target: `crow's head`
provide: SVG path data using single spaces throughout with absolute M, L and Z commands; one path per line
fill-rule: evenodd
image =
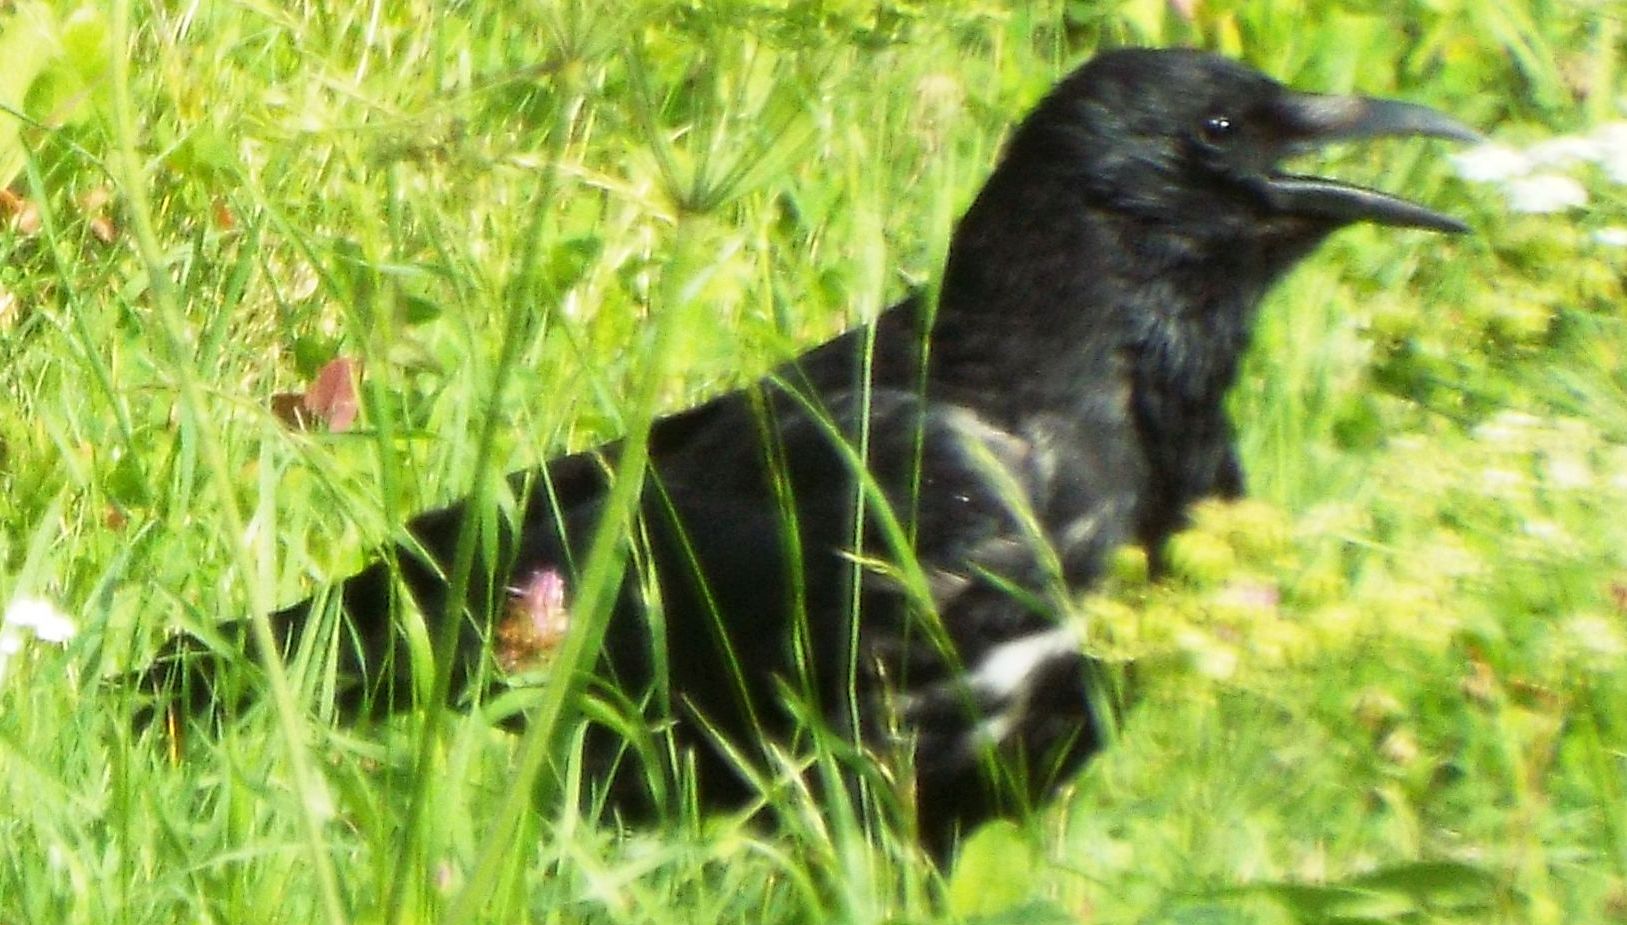
M 1386 193 L 1330 179 L 1294 175 L 1279 169 L 1283 160 L 1330 142 L 1386 136 L 1427 136 L 1473 141 L 1478 134 L 1429 108 L 1401 102 L 1296 92 L 1234 61 L 1199 51 L 1132 49 L 1103 53 L 1063 80 L 1014 134 L 1004 167 L 1030 175 L 1046 175 L 1063 182 L 1092 207 L 1210 238 L 1275 236 L 1316 238 L 1343 225 L 1364 221 L 1449 232 L 1466 230 L 1460 222 L 1429 208 Z

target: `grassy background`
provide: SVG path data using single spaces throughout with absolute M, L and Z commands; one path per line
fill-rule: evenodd
M 1457 180 L 1439 144 L 1388 144 L 1339 156 L 1327 169 L 1432 202 L 1473 221 L 1466 239 L 1354 228 L 1330 244 L 1270 300 L 1235 405 L 1256 501 L 1206 510 L 1174 546 L 1172 579 L 1149 586 L 1128 554 L 1112 586 L 1080 603 L 1098 645 L 1159 664 L 1120 741 L 1032 831 L 998 825 L 975 840 L 946 884 L 895 838 L 788 794 L 784 835 L 690 813 L 667 830 L 619 837 L 579 815 L 524 812 L 530 745 L 464 718 L 337 733 L 281 704 L 179 762 L 128 731 L 128 696 L 99 682 L 144 658 L 166 631 L 272 608 L 352 569 L 412 511 L 488 485 L 491 476 L 603 438 L 758 371 L 933 280 L 953 221 L 990 167 L 1005 128 L 1063 72 L 1098 46 L 1136 42 L 1199 44 L 1235 54 L 1301 88 L 1392 94 L 1438 106 L 1516 146 L 1623 118 L 1621 8 L 1552 0 L 1406 2 L 1037 2 L 630 2 L 263 4 L 250 1 L 147 6 L 27 2 L 0 5 L 0 182 L 10 183 L 0 235 L 0 600 L 48 598 L 81 625 L 67 647 L 30 644 L 0 673 L 0 922 L 371 921 L 1599 922 L 1627 920 L 1627 544 L 1625 248 L 1607 243 L 1627 218 L 1627 168 L 1567 164 L 1592 201 L 1556 215 L 1514 215 L 1498 189 Z M 269 408 L 337 355 L 361 360 L 362 422 L 348 433 L 291 431 Z

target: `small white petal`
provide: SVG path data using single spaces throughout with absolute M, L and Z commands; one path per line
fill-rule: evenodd
M 1540 174 L 1509 181 L 1505 188 L 1511 209 L 1516 212 L 1532 214 L 1548 214 L 1586 205 L 1589 198 L 1585 188 L 1573 178 L 1556 174 Z
M 1564 529 L 1555 521 L 1543 519 L 1531 519 L 1524 522 L 1524 532 L 1529 536 L 1548 544 L 1558 544 L 1569 539 Z
M 1491 495 L 1504 495 L 1523 490 L 1527 484 L 1527 476 L 1518 470 L 1498 467 L 1488 467 L 1481 472 L 1481 488 L 1484 493 Z
M 1627 148 L 1627 121 L 1613 121 L 1599 126 L 1591 133 L 1590 137 L 1593 142 L 1604 149 L 1620 149 Z
M 1451 161 L 1459 176 L 1471 182 L 1502 182 L 1527 175 L 1535 165 L 1526 153 L 1502 144 L 1486 143 L 1452 155 Z
M 1529 441 L 1533 434 L 1543 426 L 1543 420 L 1526 412 L 1511 410 L 1501 412 L 1475 428 L 1474 434 L 1477 439 L 1503 444 L 1518 444 L 1523 441 Z
M 1604 147 L 1598 137 L 1560 136 L 1539 143 L 1528 149 L 1526 153 L 1533 163 L 1540 166 L 1553 167 L 1569 166 L 1579 163 L 1592 163 L 1598 161 L 1602 155 Z
M 1564 623 L 1564 629 L 1572 642 L 1593 655 L 1614 660 L 1627 656 L 1627 641 L 1622 632 L 1613 622 L 1595 614 L 1580 614 L 1572 617 Z
M 65 642 L 75 634 L 76 628 L 73 620 L 49 602 L 40 599 L 23 597 L 15 599 L 7 606 L 3 622 L 8 629 L 31 629 L 35 636 L 43 641 L 57 643 Z
M 1196 667 L 1199 672 L 1214 680 L 1225 680 L 1234 676 L 1237 672 L 1240 660 L 1237 650 L 1230 646 L 1215 644 L 1199 652 Z
M 1599 161 L 1599 165 L 1611 183 L 1619 185 L 1627 185 L 1627 148 L 1606 153 Z
M 1627 185 L 1627 122 L 1613 122 L 1600 127 L 1591 136 L 1598 150 L 1596 161 L 1613 183 Z
M 22 631 L 8 625 L 0 628 L 0 659 L 20 652 L 23 646 L 24 638 Z
M 72 619 L 61 613 L 56 613 L 49 618 L 43 619 L 34 626 L 35 636 L 42 641 L 61 644 L 71 639 L 77 633 L 77 627 Z
M 1545 481 L 1551 486 L 1562 489 L 1577 490 L 1591 487 L 1593 482 L 1592 470 L 1582 458 L 1574 455 L 1556 455 L 1547 459 L 1544 467 Z
M 1627 247 L 1627 227 L 1619 226 L 1612 226 L 1599 229 L 1594 232 L 1592 237 L 1595 242 L 1602 245 L 1612 247 Z
M 50 603 L 34 598 L 19 597 L 11 601 L 4 614 L 3 622 L 9 626 L 32 629 L 38 620 L 52 609 Z

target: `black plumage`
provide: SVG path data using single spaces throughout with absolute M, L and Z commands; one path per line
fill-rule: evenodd
M 1063 80 L 1014 131 L 1001 161 L 956 229 L 936 305 L 918 297 L 786 364 L 766 379 L 655 423 L 639 510 L 635 560 L 616 600 L 593 686 L 618 691 L 643 726 L 673 738 L 705 803 L 734 804 L 752 793 L 737 764 L 763 760 L 767 746 L 794 748 L 809 719 L 913 770 L 920 834 L 939 851 L 972 824 L 1040 802 L 1099 746 L 1103 729 L 1091 691 L 1095 669 L 1064 617 L 1067 596 L 1091 585 L 1113 547 L 1140 542 L 1154 555 L 1196 498 L 1239 495 L 1244 482 L 1223 406 L 1263 293 L 1332 231 L 1358 220 L 1454 232 L 1463 226 L 1432 210 L 1373 190 L 1278 171 L 1281 159 L 1327 141 L 1383 135 L 1474 136 L 1430 109 L 1395 102 L 1297 93 L 1233 61 L 1192 50 L 1124 50 L 1102 54 Z M 411 705 L 408 647 L 391 611 L 397 572 L 435 634 L 446 619 L 460 620 L 453 689 L 460 703 L 503 676 L 491 653 L 540 579 L 569 599 L 620 448 L 615 442 L 511 477 L 520 512 L 477 563 L 467 606 L 448 607 L 445 581 L 467 505 L 461 503 L 416 517 L 406 529 L 415 540 L 343 584 L 338 699 L 347 712 L 374 715 Z M 222 704 L 221 661 L 190 637 L 177 637 L 144 675 L 145 685 L 196 713 Z M 588 738 L 588 760 L 615 806 L 631 814 L 662 803 L 636 762 L 617 761 L 619 736 L 599 726 Z M 311 613 L 305 602 L 273 616 L 285 645 L 298 641 Z

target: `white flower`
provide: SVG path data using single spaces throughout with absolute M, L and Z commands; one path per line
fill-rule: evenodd
M 1527 535 L 1548 545 L 1559 545 L 1569 540 L 1569 536 L 1561 525 L 1554 521 L 1546 519 L 1528 519 L 1523 525 L 1524 531 Z
M 1485 143 L 1452 155 L 1451 161 L 1460 177 L 1471 182 L 1501 182 L 1525 176 L 1534 168 L 1533 161 L 1526 153 L 1506 145 L 1491 143 Z
M 76 633 L 73 621 L 50 603 L 39 599 L 20 597 L 12 600 L 0 617 L 0 681 L 4 681 L 10 659 L 22 651 L 30 633 L 42 641 L 61 644 Z
M 1611 247 L 1627 247 L 1627 227 L 1621 226 L 1612 226 L 1596 230 L 1592 235 L 1592 239 L 1598 244 Z
M 1502 496 L 1521 491 L 1525 488 L 1527 481 L 1525 474 L 1517 470 L 1499 467 L 1488 467 L 1481 472 L 1481 489 L 1484 494 L 1495 496 Z
M 18 598 L 10 602 L 0 623 L 8 630 L 31 630 L 34 636 L 44 642 L 61 644 L 72 638 L 76 631 L 76 626 L 72 619 L 48 602 L 37 598 Z
M 1592 471 L 1588 464 L 1579 456 L 1568 454 L 1562 455 L 1557 454 L 1546 457 L 1544 471 L 1545 481 L 1551 486 L 1562 489 L 1577 490 L 1591 487 L 1593 482 Z
M 1595 163 L 1601 159 L 1603 144 L 1598 137 L 1572 136 L 1559 136 L 1536 144 L 1527 149 L 1526 154 L 1535 165 L 1549 167 L 1563 167 L 1583 163 Z
M 1588 654 L 1605 661 L 1615 662 L 1627 655 L 1627 641 L 1618 627 L 1609 620 L 1596 614 L 1585 613 L 1571 616 L 1562 627 L 1571 642 Z
M 1627 184 L 1627 122 L 1613 122 L 1600 127 L 1591 136 L 1597 149 L 1597 156 L 1595 160 L 1612 182 L 1619 184 Z
M 1505 187 L 1511 210 L 1531 214 L 1548 214 L 1586 205 L 1589 198 L 1585 188 L 1574 178 L 1558 174 L 1539 174 L 1510 180 Z
M 1222 642 L 1199 630 L 1187 629 L 1179 632 L 1177 642 L 1185 651 L 1194 670 L 1214 680 L 1223 681 L 1234 676 L 1239 666 L 1239 654 L 1235 648 Z
M 1617 447 L 1609 451 L 1607 461 L 1599 467 L 1602 472 L 1610 473 L 1608 484 L 1614 491 L 1627 497 L 1627 448 Z
M 1530 441 L 1533 435 L 1543 427 L 1544 422 L 1540 418 L 1525 412 L 1510 410 L 1500 413 L 1475 428 L 1474 434 L 1477 439 L 1500 444 L 1521 446 Z

